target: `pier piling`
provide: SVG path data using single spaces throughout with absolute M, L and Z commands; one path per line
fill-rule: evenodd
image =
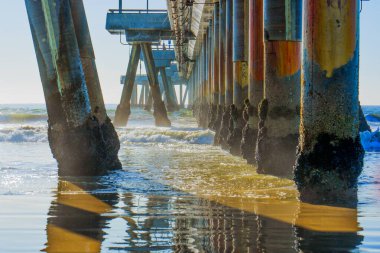
M 104 105 L 97 74 L 88 27 L 82 1 L 73 3 L 69 0 L 51 1 L 47 0 L 37 1 L 25 0 L 31 30 L 34 44 L 49 117 L 48 126 L 49 143 L 54 157 L 58 161 L 59 175 L 95 175 L 104 174 L 109 170 L 122 168 L 117 156 L 120 144 L 116 133 L 109 119 L 105 113 Z M 70 11 L 75 7 L 75 12 Z
M 327 1 L 305 0 L 303 44 L 303 71 L 301 105 L 301 119 L 300 136 L 295 173 L 295 180 L 299 190 L 301 200 L 316 203 L 341 203 L 346 201 L 354 205 L 357 194 L 357 180 L 362 170 L 364 151 L 360 142 L 359 131 L 359 113 L 360 109 L 358 97 L 359 51 L 359 15 L 360 4 L 359 0 L 345 1 L 343 5 L 335 1 Z
M 279 176 L 292 177 L 292 172 L 296 156 L 296 149 L 298 141 L 299 129 L 301 58 L 301 46 L 302 26 L 301 22 L 302 16 L 302 0 L 289 1 L 275 0 L 266 0 L 264 3 L 265 8 L 264 12 L 265 18 L 264 26 L 265 32 L 265 67 L 264 102 L 259 113 L 260 119 L 256 155 L 256 160 L 259 172 L 273 174 Z
M 115 126 L 126 126 L 131 112 L 131 101 L 132 93 L 134 88 L 136 75 L 141 52 L 141 45 L 137 44 L 133 44 L 128 65 L 126 74 L 123 88 L 120 102 L 118 106 L 115 114 L 115 118 L 114 122 Z
M 248 70 L 246 49 L 248 37 L 246 33 L 248 29 L 246 29 L 247 8 L 247 0 L 233 0 L 233 106 L 230 112 L 230 129 L 228 139 L 229 148 L 231 153 L 232 154 L 241 156 L 241 148 L 240 148 L 242 137 L 242 131 L 245 124 L 243 117 L 244 101 L 248 95 Z
M 154 113 L 155 122 L 156 126 L 171 126 L 171 123 L 168 117 L 165 105 L 163 101 L 162 101 L 157 74 L 152 52 L 151 43 L 142 43 L 141 45 L 144 56 L 144 60 L 145 66 L 149 81 L 152 96 Z
M 249 99 L 245 107 L 246 125 L 243 130 L 243 134 L 241 148 L 242 154 L 249 164 L 256 164 L 255 153 L 258 129 L 258 124 L 259 120 L 258 115 L 258 108 L 259 104 L 263 98 L 264 82 L 264 40 L 263 38 L 264 32 L 263 0 L 249 0 L 249 39 L 248 72 L 249 76 L 248 97 Z

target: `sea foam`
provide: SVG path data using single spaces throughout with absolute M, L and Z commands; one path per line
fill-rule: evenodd
M 25 142 L 47 142 L 48 138 L 47 137 L 47 127 L 42 127 L 22 126 L 17 126 L 19 127 L 14 127 L 4 128 L 0 129 L 0 142 L 12 142 L 16 143 Z
M 363 146 L 366 151 L 380 151 L 380 131 L 378 128 L 376 131 L 372 132 L 367 131 L 360 133 L 361 141 L 361 142 Z
M 194 128 L 190 130 L 191 129 L 172 128 L 168 129 L 164 128 L 137 128 L 135 129 L 128 129 L 123 132 L 119 132 L 121 142 L 142 143 L 178 143 L 201 144 L 212 144 L 214 135 L 211 131 L 207 130 L 203 130 Z

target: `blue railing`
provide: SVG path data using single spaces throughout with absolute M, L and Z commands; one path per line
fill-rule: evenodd
M 167 10 L 161 9 L 111 9 L 107 12 L 109 13 L 116 14 L 127 14 L 131 13 L 138 14 L 155 13 L 167 13 Z

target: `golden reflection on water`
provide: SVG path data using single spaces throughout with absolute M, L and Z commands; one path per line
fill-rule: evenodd
M 257 174 L 252 167 L 244 164 L 239 158 L 227 156 L 219 151 L 208 150 L 208 154 L 194 156 L 195 150 L 173 147 L 176 151 L 161 150 L 160 159 L 171 163 L 162 165 L 157 164 L 150 169 L 143 166 L 134 171 L 151 184 L 163 185 L 170 188 L 169 192 L 145 192 L 135 193 L 115 190 L 102 192 L 104 185 L 96 180 L 92 182 L 60 180 L 56 197 L 50 208 L 47 229 L 47 243 L 45 252 L 98 252 L 115 250 L 148 252 L 152 251 L 171 252 L 316 252 L 329 251 L 334 248 L 344 252 L 355 249 L 364 238 L 356 233 L 361 230 L 357 220 L 357 209 L 308 204 L 298 201 L 298 193 L 292 181 L 271 176 Z M 123 233 L 119 237 L 123 238 L 122 242 L 109 242 L 107 232 L 110 228 L 112 220 L 121 218 L 124 222 Z M 144 158 L 148 164 L 154 164 L 157 155 Z M 137 183 L 133 177 L 127 184 Z

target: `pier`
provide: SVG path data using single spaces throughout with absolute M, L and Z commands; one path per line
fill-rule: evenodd
M 258 172 L 288 178 L 294 178 L 300 190 L 301 198 L 316 201 L 328 200 L 337 201 L 338 197 L 355 191 L 357 179 L 361 171 L 364 152 L 359 141 L 360 106 L 358 97 L 359 35 L 359 5 L 358 0 L 337 9 L 333 2 L 317 3 L 306 0 L 304 30 L 302 34 L 302 1 L 258 0 L 222 0 L 201 5 L 193 1 L 167 1 L 168 10 L 124 10 L 120 1 L 118 9 L 110 9 L 107 14 L 106 28 L 111 35 L 123 35 L 132 48 L 126 73 L 122 78 L 124 85 L 114 122 L 115 126 L 126 126 L 131 112 L 131 105 L 144 105 L 148 111 L 152 106 L 156 126 L 170 127 L 171 123 L 166 113 L 178 110 L 184 104 L 181 87 L 179 102 L 172 79 L 174 70 L 187 85 L 190 106 L 201 127 L 215 131 L 214 145 L 219 145 L 237 156 L 241 156 L 257 168 Z M 106 113 L 98 76 L 87 22 L 82 1 L 60 0 L 57 8 L 48 0 L 39 2 L 26 0 L 26 3 L 49 114 L 49 138 L 52 151 L 59 164 L 63 174 L 75 174 L 71 168 L 84 163 L 96 168 L 94 173 L 103 172 L 119 164 L 115 155 L 120 146 L 112 124 Z M 146 81 L 140 83 L 142 87 L 138 101 L 136 75 L 139 62 L 144 63 L 149 90 Z M 83 138 L 94 151 L 74 151 Z M 76 153 L 67 159 L 67 151 Z M 88 169 L 83 169 L 83 174 L 89 174 Z M 329 29 L 320 28 L 328 23 Z M 329 24 L 334 18 L 337 24 Z M 333 45 L 327 41 L 338 41 Z M 185 15 L 190 18 L 182 20 Z
M 46 252 L 102 252 L 110 227 L 123 229 L 123 247 L 113 242 L 112 250 L 179 252 L 312 252 L 319 241 L 325 243 L 316 252 L 331 252 L 340 245 L 343 252 L 354 250 L 363 242 L 358 211 L 358 183 L 364 167 L 365 151 L 361 141 L 361 132 L 372 132 L 359 101 L 360 15 L 362 0 L 303 0 L 165 0 L 167 9 L 150 9 L 132 9 L 129 0 L 109 1 L 109 9 L 104 15 L 103 31 L 130 50 L 129 55 L 111 55 L 125 60 L 124 72 L 118 74 L 119 84 L 101 84 L 96 64 L 94 48 L 83 0 L 24 0 L 46 105 L 47 117 L 47 141 L 58 168 L 57 190 L 51 200 L 46 230 Z M 105 85 L 116 85 L 121 88 L 119 103 L 107 111 L 102 89 Z M 271 244 L 268 238 L 274 238 L 282 243 Z M 149 118 L 154 123 L 144 125 Z

